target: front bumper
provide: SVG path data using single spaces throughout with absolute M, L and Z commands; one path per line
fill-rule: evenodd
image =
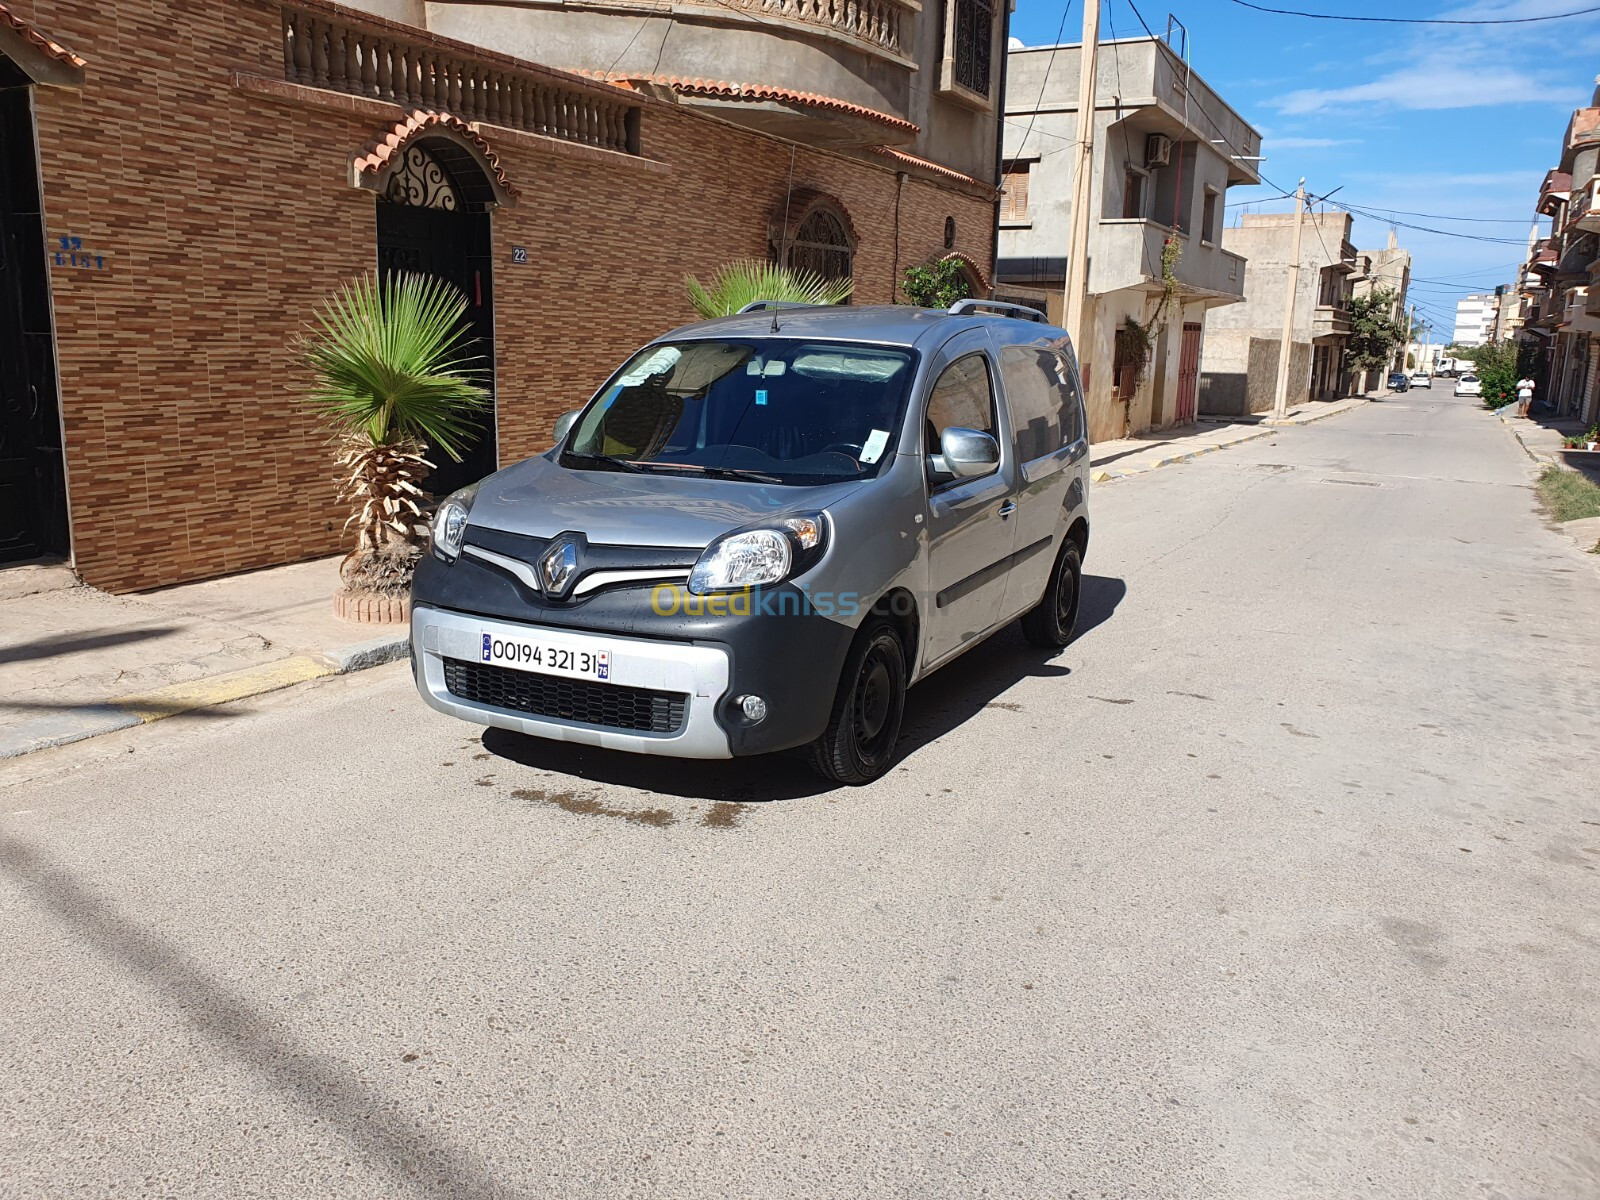
M 690 650 L 717 655 L 721 693 L 713 687 L 710 719 L 722 736 L 717 755 L 693 753 L 695 757 L 747 756 L 785 750 L 813 741 L 826 727 L 859 614 L 830 619 L 807 609 L 794 585 L 781 585 L 770 592 L 771 610 L 762 613 L 656 611 L 650 585 L 607 588 L 567 603 L 551 603 L 509 572 L 466 555 L 448 564 L 429 554 L 419 562 L 413 586 L 413 636 L 419 665 L 429 654 L 417 634 L 420 612 L 437 611 L 480 631 L 500 621 L 520 635 L 587 635 L 615 645 L 658 647 L 670 652 Z M 490 720 L 479 707 L 458 711 L 459 699 L 443 690 L 442 667 L 431 685 L 420 665 L 417 682 L 429 704 L 467 719 L 535 734 L 647 753 L 674 754 L 662 738 L 576 736 L 565 727 L 513 713 L 516 724 Z M 743 719 L 734 700 L 750 693 L 765 698 L 769 707 L 768 719 L 753 725 Z M 695 746 L 713 741 L 708 729 L 700 742 L 698 725 Z M 698 723 L 703 709 L 697 703 L 691 711 Z M 513 552 L 514 544 L 495 548 Z
M 696 759 L 724 759 L 733 756 L 728 736 L 716 719 L 716 706 L 728 691 L 730 668 L 728 652 L 716 647 L 596 634 L 493 620 L 422 605 L 412 608 L 411 636 L 417 686 L 424 701 L 439 711 L 468 721 L 550 739 L 622 751 Z M 447 663 L 476 665 L 484 635 L 522 639 L 536 633 L 541 643 L 575 651 L 609 649 L 614 653 L 609 682 L 588 684 L 589 688 L 637 689 L 683 697 L 681 725 L 674 731 L 658 733 L 622 729 L 501 707 L 453 694 L 446 682 Z M 511 675 L 545 680 L 550 677 L 511 671 Z

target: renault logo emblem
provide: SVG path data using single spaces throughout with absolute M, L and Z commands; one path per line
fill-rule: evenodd
M 554 597 L 564 597 L 578 572 L 578 548 L 574 542 L 564 537 L 551 544 L 538 560 L 538 572 L 545 591 Z

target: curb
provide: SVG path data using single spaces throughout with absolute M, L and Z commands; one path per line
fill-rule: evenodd
M 1343 415 L 1371 402 L 1370 397 L 1352 398 L 1346 399 L 1356 399 L 1358 403 L 1351 403 L 1346 407 L 1307 416 L 1286 418 L 1281 421 L 1270 419 L 1261 422 L 1265 425 L 1273 427 L 1289 427 L 1306 425 Z
M 0 729 L 0 761 L 178 715 L 276 691 L 318 678 L 351 673 L 399 660 L 408 654 L 408 634 L 377 639 L 314 655 L 299 655 L 236 671 L 69 709 Z
M 1493 415 L 1503 426 L 1509 430 L 1519 445 L 1534 462 L 1546 465 L 1564 466 L 1558 459 L 1534 450 L 1523 437 L 1520 429 L 1514 422 L 1525 418 L 1507 418 L 1500 415 L 1500 410 L 1496 410 Z

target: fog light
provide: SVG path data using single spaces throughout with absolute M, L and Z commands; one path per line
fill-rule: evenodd
M 766 701 L 761 697 L 754 695 L 746 695 L 740 699 L 740 708 L 745 718 L 753 724 L 763 721 L 767 715 L 768 709 Z

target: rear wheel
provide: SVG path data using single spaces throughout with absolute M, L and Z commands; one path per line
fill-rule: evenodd
M 1022 630 L 1028 641 L 1034 645 L 1049 648 L 1062 648 L 1073 639 L 1079 609 L 1082 571 L 1081 552 L 1076 542 L 1068 538 L 1059 554 L 1043 596 L 1038 604 L 1021 618 Z
M 891 765 L 903 718 L 907 679 L 904 650 L 894 624 L 877 617 L 869 621 L 858 634 L 848 653 L 827 729 L 811 748 L 813 766 L 825 777 L 841 784 L 860 785 L 880 777 Z

